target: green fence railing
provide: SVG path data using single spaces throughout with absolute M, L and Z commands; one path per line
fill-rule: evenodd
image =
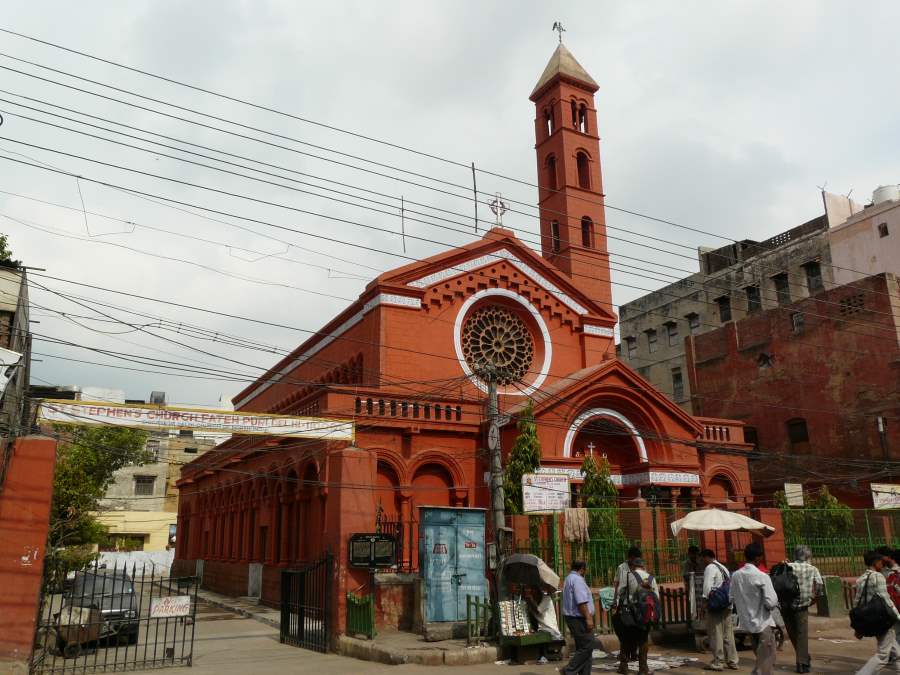
M 374 594 L 358 595 L 349 591 L 346 596 L 347 602 L 347 633 L 351 636 L 362 636 L 372 640 L 376 636 Z
M 466 595 L 467 645 L 474 645 L 493 638 L 490 633 L 490 627 L 493 611 L 490 602 L 486 599 L 470 595 Z

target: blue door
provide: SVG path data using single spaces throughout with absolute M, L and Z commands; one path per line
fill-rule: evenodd
M 426 622 L 459 621 L 466 619 L 466 594 L 484 598 L 487 594 L 487 584 L 485 576 L 484 529 L 485 516 L 483 510 L 434 507 L 422 507 L 420 515 L 420 562 L 424 581 L 425 601 L 425 618 Z

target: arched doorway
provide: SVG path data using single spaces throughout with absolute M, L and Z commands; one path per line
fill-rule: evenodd
M 564 457 L 574 457 L 591 451 L 595 455 L 606 454 L 611 464 L 619 466 L 648 461 L 646 446 L 638 429 L 624 414 L 609 408 L 596 407 L 585 410 L 577 416 L 570 426 L 564 442 L 563 453 Z
M 399 478 L 393 467 L 383 460 L 379 460 L 377 464 L 376 485 L 375 502 L 381 506 L 384 519 L 394 521 L 398 519 L 400 512 Z
M 448 469 L 436 463 L 427 463 L 418 468 L 415 473 L 412 482 L 413 498 L 416 506 L 452 506 L 451 491 L 453 487 L 453 480 Z M 413 516 L 418 517 L 417 512 Z

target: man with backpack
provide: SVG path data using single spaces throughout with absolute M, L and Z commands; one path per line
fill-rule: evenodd
M 773 630 L 776 624 L 771 611 L 778 606 L 778 598 L 773 587 L 771 578 L 757 567 L 763 560 L 763 549 L 759 543 L 753 542 L 744 547 L 745 565 L 731 575 L 730 599 L 734 603 L 742 629 L 752 635 L 756 660 L 752 675 L 772 675 L 776 656 L 776 643 Z
M 873 675 L 892 662 L 900 673 L 900 647 L 897 643 L 894 623 L 900 620 L 900 616 L 888 593 L 885 579 L 882 572 L 885 557 L 876 551 L 868 551 L 863 557 L 868 570 L 856 581 L 854 606 L 850 613 L 851 623 L 858 640 L 868 636 L 876 637 L 876 654 L 858 671 L 856 675 Z
M 715 552 L 710 549 L 704 549 L 700 555 L 706 565 L 703 575 L 702 597 L 706 604 L 707 632 L 713 659 L 705 670 L 723 671 L 725 666 L 734 670 L 738 669 L 738 658 L 733 630 L 732 607 L 730 596 L 730 574 L 725 566 L 717 561 Z
M 824 582 L 819 570 L 809 562 L 812 550 L 806 545 L 799 545 L 795 551 L 795 561 L 788 564 L 797 581 L 797 594 L 792 602 L 781 602 L 782 615 L 791 641 L 795 649 L 797 673 L 809 673 L 811 662 L 808 641 L 808 609 L 824 589 Z
M 628 662 L 636 656 L 639 664 L 638 675 L 650 675 L 647 659 L 649 646 L 648 642 L 650 627 L 659 620 L 659 590 L 656 580 L 645 569 L 644 561 L 638 557 L 630 560 L 629 573 L 621 587 L 618 608 L 618 619 L 621 623 L 620 645 L 618 673 L 628 674 Z

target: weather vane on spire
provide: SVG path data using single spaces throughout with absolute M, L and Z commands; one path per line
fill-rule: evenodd
M 562 33 L 567 31 L 566 30 L 560 21 L 556 21 L 553 25 L 552 30 L 558 32 L 559 36 L 559 41 L 561 45 L 562 42 Z

